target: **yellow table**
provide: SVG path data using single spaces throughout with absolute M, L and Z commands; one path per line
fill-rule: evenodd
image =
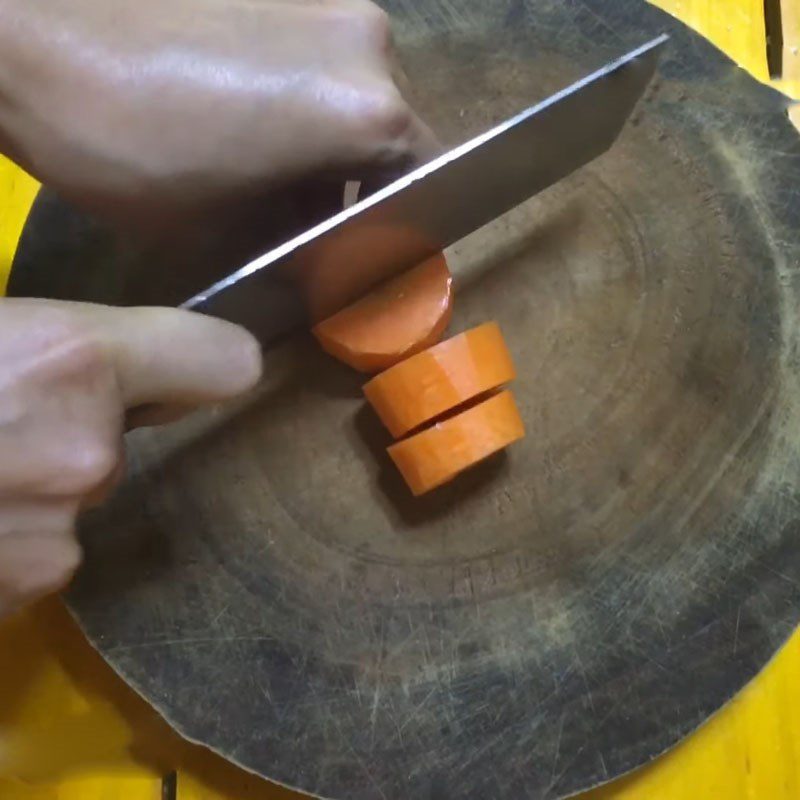
M 299 796 L 261 781 L 231 766 L 201 748 L 184 743 L 137 697 L 130 692 L 83 641 L 58 601 L 50 600 L 0 627 L 0 797 L 4 800 L 158 800 L 161 796 L 161 775 L 177 769 L 179 800 L 286 800 Z M 660 760 L 630 776 L 584 796 L 582 800 L 796 800 L 800 797 L 800 630 L 757 680 L 699 731 Z M 763 0 L 658 0 L 658 4 L 705 34 L 759 79 L 767 80 Z M 8 162 L 0 161 L 0 286 L 2 290 L 20 230 L 38 186 Z M 800 0 L 784 0 L 785 81 L 780 87 L 793 97 L 800 97 L 800 61 L 795 44 L 800 44 Z

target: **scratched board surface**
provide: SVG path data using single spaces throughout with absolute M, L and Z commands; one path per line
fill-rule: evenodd
M 109 507 L 85 520 L 86 563 L 69 600 L 88 636 L 119 673 L 187 736 L 274 780 L 329 798 L 554 798 L 584 789 L 644 763 L 700 724 L 759 670 L 800 619 L 800 418 L 797 353 L 800 145 L 779 96 L 752 81 L 701 39 L 659 12 L 636 2 L 392 1 L 408 93 L 445 142 L 455 144 L 665 28 L 674 35 L 658 80 L 612 153 L 455 248 L 449 255 L 459 283 L 454 331 L 495 318 L 505 331 L 521 375 L 514 387 L 529 431 L 526 441 L 438 493 L 414 502 L 386 463 L 384 434 L 359 397 L 360 381 L 301 337 L 268 355 L 265 386 L 240 406 L 198 417 L 167 431 L 131 436 L 132 474 Z M 147 268 L 141 256 L 43 194 L 32 216 L 12 278 L 11 292 L 78 296 L 131 302 Z M 65 260 L 117 264 L 113 286 L 96 279 L 82 288 L 52 279 Z

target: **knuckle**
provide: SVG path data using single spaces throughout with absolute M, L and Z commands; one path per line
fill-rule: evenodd
M 82 559 L 81 549 L 73 534 L 73 525 L 71 520 L 62 530 L 45 533 L 20 533 L 3 536 L 0 540 L 0 552 L 2 559 L 0 566 L 0 608 L 10 605 L 12 609 L 16 606 L 60 590 L 71 580 Z
M 412 111 L 396 90 L 391 87 L 373 95 L 368 101 L 364 117 L 364 121 L 371 139 L 382 146 L 391 145 L 396 146 L 401 144 L 406 138 L 413 124 L 414 117 Z
M 248 337 L 244 342 L 241 348 L 241 384 L 244 391 L 257 385 L 261 379 L 263 374 L 263 354 L 261 346 L 257 340 L 253 337 Z
M 52 309 L 40 322 L 37 328 L 38 347 L 40 354 L 40 363 L 49 377 L 56 379 L 64 379 L 95 376 L 109 367 L 108 354 L 99 339 L 89 326 L 73 314 L 60 310 Z
M 364 4 L 361 13 L 361 18 L 362 22 L 370 33 L 380 39 L 384 39 L 388 38 L 390 30 L 390 19 L 388 14 L 382 9 L 373 3 L 369 2 Z
M 362 94 L 362 101 L 360 105 L 360 117 L 364 125 L 371 132 L 383 136 L 393 131 L 402 119 L 404 110 L 402 101 L 398 98 L 388 85 L 382 85 L 365 89 Z
M 120 459 L 117 463 L 113 471 L 104 481 L 88 492 L 83 493 L 81 504 L 83 510 L 96 508 L 103 504 L 119 485 L 123 482 L 126 472 L 126 464 L 124 459 Z
M 86 440 L 76 443 L 70 454 L 70 462 L 64 476 L 67 484 L 65 488 L 70 494 L 82 494 L 90 492 L 110 480 L 117 470 L 119 462 L 119 454 L 117 449 L 104 442 L 87 436 Z
M 69 336 L 63 340 L 59 355 L 61 366 L 65 374 L 78 377 L 92 377 L 104 372 L 108 365 L 108 359 L 106 351 L 98 339 L 90 332 L 78 326 L 73 326 Z
M 53 545 L 50 549 L 49 557 L 42 561 L 41 566 L 33 580 L 33 591 L 40 596 L 57 591 L 65 586 L 71 579 L 81 562 L 82 557 L 81 548 L 70 532 L 70 536 L 63 536 L 53 539 Z
M 344 29 L 352 35 L 361 36 L 365 43 L 383 47 L 388 44 L 390 37 L 390 19 L 388 14 L 374 3 L 367 0 L 348 0 L 329 7 L 329 13 L 336 19 L 340 21 Z

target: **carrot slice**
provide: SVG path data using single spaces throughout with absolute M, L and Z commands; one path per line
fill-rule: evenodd
M 368 400 L 393 436 L 399 438 L 419 426 L 462 404 L 512 381 L 515 377 L 514 367 L 498 324 L 490 322 L 453 337 L 398 364 L 370 380 L 363 389 Z
M 312 331 L 325 351 L 359 371 L 373 373 L 383 370 L 437 342 L 449 323 L 452 311 L 452 277 L 442 254 L 428 260 L 386 283 L 336 314 L 315 326 Z
M 400 471 L 414 495 L 421 495 L 449 481 L 460 473 L 524 436 L 524 427 L 511 391 L 505 390 L 487 400 L 388 448 L 388 453 Z

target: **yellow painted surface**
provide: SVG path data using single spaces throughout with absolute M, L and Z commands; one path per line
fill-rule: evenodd
M 702 33 L 759 80 L 768 80 L 766 53 L 764 12 L 764 0 L 654 0 L 653 4 L 670 13 Z
M 158 800 L 161 774 L 177 768 L 179 800 L 289 800 L 298 796 L 249 776 L 201 748 L 182 742 L 147 705 L 125 687 L 85 643 L 59 602 L 52 599 L 0 626 L 0 800 Z M 620 781 L 585 795 L 584 800 L 800 800 L 800 631 L 751 686 L 693 736 L 653 764 Z M 697 28 L 762 81 L 767 79 L 762 0 L 658 0 L 658 5 Z M 0 157 L 0 291 L 4 287 L 16 243 L 36 189 L 36 183 Z M 785 0 L 784 20 L 786 49 L 784 92 L 800 97 L 800 56 L 792 50 L 800 45 L 800 0 Z
M 38 183 L 14 165 L 0 156 L 0 296 L 4 293 L 19 235 L 38 188 Z

